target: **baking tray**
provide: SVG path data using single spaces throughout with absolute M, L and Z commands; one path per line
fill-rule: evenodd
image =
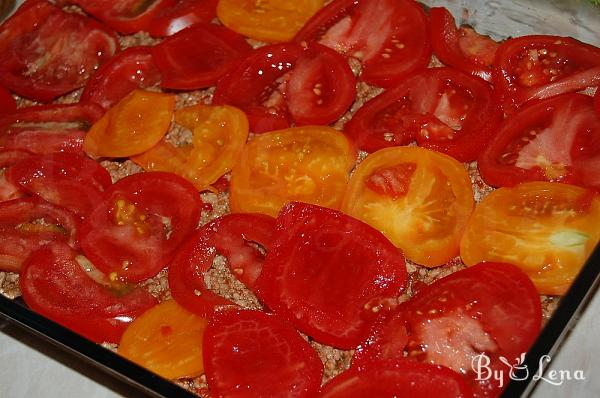
M 570 36 L 600 47 L 600 7 L 595 7 L 583 0 L 477 0 L 467 1 L 447 0 L 443 1 L 423 0 L 424 5 L 446 6 L 460 23 L 468 23 L 481 32 L 499 39 L 507 37 L 536 33 Z M 196 395 L 116 354 L 108 349 L 92 342 L 28 309 L 20 299 L 11 300 L 0 294 L 0 316 L 55 345 L 112 376 L 136 388 L 140 394 L 155 397 L 173 397 L 192 398 Z M 553 356 L 559 349 L 600 286 L 600 246 L 596 248 L 569 289 L 562 298 L 555 312 L 546 324 L 515 375 L 521 381 L 511 380 L 502 396 L 507 397 L 529 396 L 537 386 L 533 376 L 537 374 L 541 358 L 545 355 Z M 0 22 L 9 13 L 1 13 Z M 23 1 L 15 1 L 15 7 Z

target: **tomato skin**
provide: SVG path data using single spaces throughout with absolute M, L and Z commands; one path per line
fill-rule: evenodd
M 0 149 L 25 150 L 39 154 L 46 154 L 56 152 L 69 152 L 80 153 L 85 133 L 103 114 L 102 108 L 96 104 L 85 102 L 75 104 L 63 105 L 46 105 L 21 108 L 12 113 L 0 117 Z
M 596 89 L 596 92 L 594 98 L 594 104 L 596 111 L 600 118 L 600 87 L 599 85 Z
M 472 392 L 459 374 L 445 367 L 421 363 L 411 360 L 383 361 L 372 361 L 360 367 L 353 367 L 337 376 L 321 388 L 318 398 L 350 398 L 373 397 L 397 397 L 402 396 L 419 398 L 436 397 L 459 398 L 472 396 Z
M 0 202 L 2 202 L 18 198 L 26 195 L 26 193 L 21 190 L 19 186 L 13 183 L 6 178 L 7 171 L 11 166 L 24 160 L 32 157 L 33 153 L 23 150 L 0 150 L 0 169 L 4 169 L 0 174 Z
M 494 101 L 492 90 L 485 82 L 451 68 L 430 68 L 411 76 L 364 104 L 344 127 L 346 133 L 360 149 L 373 152 L 383 148 L 407 144 L 416 138 L 418 145 L 444 153 L 464 162 L 475 160 L 492 136 L 496 125 L 501 120 L 501 115 Z M 431 98 L 438 98 L 437 102 Z
M 350 172 L 355 165 L 356 151 L 343 134 L 336 130 L 325 126 L 306 126 L 269 132 L 253 138 L 244 148 L 237 164 L 232 171 L 230 190 L 230 205 L 232 212 L 261 213 L 276 216 L 285 203 L 292 200 L 316 204 L 335 209 L 340 207 Z
M 395 245 L 403 251 L 407 258 L 418 264 L 429 267 L 439 266 L 447 263 L 458 255 L 460 238 L 467 224 L 474 206 L 471 182 L 468 174 L 463 165 L 447 155 L 419 147 L 397 147 L 383 149 L 370 155 L 357 166 L 349 182 L 341 207 L 342 211 L 367 223 L 384 234 Z
M 80 154 L 62 153 L 47 154 L 28 158 L 12 166 L 6 174 L 8 180 L 30 193 L 40 196 L 49 202 L 63 207 L 82 217 L 86 216 L 98 202 L 102 200 L 104 191 L 112 184 L 111 178 L 108 172 L 96 162 Z
M 483 263 L 456 272 L 421 288 L 413 298 L 399 305 L 395 311 L 384 315 L 373 328 L 369 336 L 357 350 L 353 359 L 353 366 L 363 366 L 374 360 L 402 360 L 408 351 L 408 357 L 427 363 L 446 366 L 462 374 L 473 389 L 474 397 L 498 396 L 501 391 L 499 380 L 476 381 L 477 375 L 471 366 L 473 357 L 484 351 L 490 360 L 490 368 L 496 371 L 503 369 L 504 387 L 508 382 L 509 371 L 499 358 L 503 355 L 511 364 L 530 348 L 541 329 L 542 314 L 538 293 L 528 277 L 514 265 L 500 263 Z
M 297 331 L 274 315 L 256 311 L 244 310 L 232 311 L 218 312 L 210 322 L 204 336 L 203 347 L 206 373 L 211 395 L 243 398 L 256 397 L 314 397 L 319 388 L 324 368 L 316 353 Z
M 540 294 L 559 295 L 564 294 L 595 247 L 600 240 L 600 230 L 597 221 L 600 216 L 600 197 L 593 191 L 572 185 L 546 182 L 529 182 L 520 184 L 514 187 L 497 189 L 480 202 L 470 219 L 460 244 L 460 251 L 463 262 L 469 266 L 482 261 L 509 262 L 518 266 L 532 279 Z
M 179 0 L 171 7 L 161 10 L 153 19 L 148 29 L 149 34 L 154 37 L 158 37 L 171 36 L 184 29 L 193 25 L 204 23 L 210 23 L 216 16 L 216 10 L 217 0 Z
M 101 24 L 84 16 L 66 12 L 44 0 L 27 1 L 15 14 L 0 27 L 0 56 L 3 61 L 0 65 L 0 83 L 21 96 L 37 101 L 46 102 L 83 86 L 95 68 L 110 58 L 119 48 L 117 38 L 113 31 Z M 34 73 L 26 73 L 34 66 Z
M 39 198 L 27 197 L 7 201 L 0 203 L 0 269 L 7 271 L 17 272 L 25 260 L 36 250 L 49 242 L 56 241 L 62 241 L 74 248 L 79 248 L 77 236 L 81 223 L 80 218 L 73 213 L 65 209 L 47 202 Z M 33 222 L 40 219 L 44 220 L 47 225 L 40 225 Z
M 506 41 L 498 48 L 494 64 L 493 75 L 493 83 L 499 102 L 506 113 L 511 113 L 528 101 L 547 98 L 561 94 L 577 91 L 600 84 L 600 49 L 571 38 L 555 36 L 532 35 L 515 38 Z
M 26 304 L 33 310 L 53 320 L 95 342 L 103 342 L 118 343 L 121 335 L 130 322 L 147 309 L 157 304 L 157 300 L 148 292 L 140 288 L 135 288 L 124 295 L 117 291 L 112 293 L 107 287 L 97 283 L 88 276 L 75 259 L 78 253 L 63 243 L 54 243 L 43 247 L 35 252 L 26 262 L 20 272 L 20 284 Z
M 299 43 L 309 43 L 317 41 L 346 55 L 360 59 L 362 63 L 362 72 L 359 78 L 367 83 L 383 87 L 388 87 L 414 72 L 426 67 L 429 62 L 431 54 L 427 17 L 419 4 L 413 1 L 379 0 L 375 1 L 355 0 L 334 0 L 313 16 L 296 35 L 292 41 Z M 372 40 L 376 36 L 385 40 Z
M 204 281 L 204 275 L 211 267 L 217 253 L 227 257 L 229 267 L 233 274 L 249 288 L 254 291 L 256 281 L 262 270 L 264 255 L 248 242 L 260 244 L 267 252 L 270 247 L 275 227 L 275 220 L 267 215 L 246 213 L 248 214 L 228 214 L 210 222 L 195 232 L 181 247 L 169 267 L 169 286 L 174 299 L 185 308 L 203 317 L 211 317 L 217 307 L 233 305 L 233 303 L 217 295 L 208 289 Z
M 503 121 L 496 133 L 478 159 L 479 170 L 485 182 L 493 186 L 513 186 L 521 182 L 532 181 L 555 181 L 579 185 L 600 190 L 600 170 L 595 166 L 600 158 L 600 118 L 593 108 L 593 101 L 590 97 L 579 94 L 565 94 L 559 96 L 527 104 Z
M 165 88 L 190 90 L 209 87 L 214 85 L 233 68 L 237 61 L 250 52 L 251 48 L 242 36 L 222 26 L 207 23 L 195 25 L 167 38 L 162 42 L 151 49 L 156 64 L 162 75 L 161 87 Z
M 100 67 L 87 83 L 79 101 L 90 101 L 98 104 L 107 110 L 117 103 L 133 90 L 137 88 L 144 88 L 153 86 L 159 83 L 161 79 L 161 75 L 153 60 L 151 52 L 148 47 L 131 47 L 115 55 Z
M 273 241 L 256 284 L 258 297 L 274 312 L 317 341 L 325 344 L 344 349 L 354 348 L 365 336 L 373 320 L 373 315 L 382 309 L 380 305 L 394 299 L 404 287 L 407 274 L 403 255 L 378 231 L 364 223 L 338 211 L 299 202 L 291 202 L 283 208 L 278 217 Z
M 456 28 L 455 19 L 447 9 L 443 7 L 434 7 L 429 10 L 430 25 L 433 51 L 436 55 L 444 64 L 449 65 L 458 69 L 465 73 L 480 77 L 488 82 L 492 80 L 492 72 L 491 63 L 487 60 L 493 60 L 498 44 L 491 39 L 480 36 L 474 31 L 476 48 L 476 53 L 481 59 L 476 60 L 468 56 L 462 50 L 460 45 L 461 37 L 465 34 L 461 28 Z
M 139 282 L 155 275 L 169 263 L 177 248 L 196 227 L 199 219 L 201 202 L 197 191 L 191 184 L 182 178 L 171 173 L 155 172 L 147 172 L 132 175 L 124 178 L 111 186 L 105 193 L 103 200 L 85 219 L 80 232 L 81 245 L 85 254 L 97 268 L 109 275 L 112 279 L 130 282 Z M 169 231 L 165 230 L 168 219 Z
M 16 101 L 12 95 L 7 89 L 0 85 L 0 116 L 6 114 L 11 113 L 16 110 Z

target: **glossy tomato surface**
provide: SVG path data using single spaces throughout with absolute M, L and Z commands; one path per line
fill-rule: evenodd
M 359 60 L 362 64 L 361 80 L 377 86 L 387 87 L 396 83 L 399 79 L 427 66 L 431 53 L 427 18 L 420 4 L 411 0 L 335 0 L 328 4 L 309 20 L 293 39 L 298 43 L 310 43 L 316 41 L 345 55 Z
M 159 37 L 166 36 L 170 36 L 190 26 L 203 23 L 209 23 L 216 17 L 216 7 L 218 0 L 179 0 L 172 6 L 161 10 L 154 17 L 148 29 L 150 35 Z
M 356 346 L 365 336 L 377 313 L 393 303 L 404 287 L 407 274 L 403 254 L 378 231 L 358 220 L 334 210 L 298 202 L 292 202 L 283 208 L 277 219 L 275 238 L 269 250 L 261 273 L 256 283 L 259 298 L 274 312 L 317 341 L 337 348 L 350 349 Z
M 464 162 L 476 159 L 493 135 L 494 129 L 500 120 L 501 115 L 494 101 L 491 87 L 479 78 L 470 76 L 451 68 L 430 68 L 407 78 L 364 104 L 344 127 L 345 132 L 361 149 L 370 152 L 387 147 L 405 145 L 415 140 L 421 146 L 442 152 Z
M 20 272 L 20 285 L 24 300 L 31 309 L 76 332 L 93 341 L 117 343 L 128 324 L 144 311 L 157 304 L 157 300 L 143 288 L 110 288 L 95 281 L 83 270 L 78 260 L 78 253 L 65 244 L 56 243 L 42 247 L 31 255 Z
M 522 183 L 512 188 L 501 188 L 491 193 L 477 206 L 461 240 L 460 253 L 465 265 L 472 265 L 482 261 L 508 262 L 519 266 L 533 281 L 541 294 L 564 294 L 595 247 L 600 239 L 600 199 L 597 193 L 572 185 L 544 182 Z
M 20 188 L 18 184 L 15 184 L 7 179 L 6 175 L 11 166 L 35 155 L 31 152 L 23 150 L 0 150 L 0 170 L 3 170 L 0 174 L 0 202 L 15 199 L 26 195 L 26 193 Z
M 204 336 L 203 346 L 207 381 L 212 395 L 244 398 L 257 397 L 314 397 L 319 387 L 323 372 L 323 366 L 317 354 L 295 329 L 274 315 L 257 311 L 243 310 L 236 311 L 232 310 L 216 314 L 210 322 Z
M 460 238 L 466 226 L 474 205 L 473 195 L 469 176 L 463 165 L 449 156 L 420 147 L 397 147 L 380 150 L 368 156 L 356 169 L 351 178 L 341 207 L 342 211 L 365 222 L 380 231 L 398 247 L 403 250 L 408 259 L 425 266 L 437 266 L 445 264 L 458 255 Z
M 129 176 L 112 185 L 105 193 L 104 198 L 85 219 L 81 229 L 80 238 L 83 251 L 96 267 L 107 274 L 111 279 L 129 282 L 139 282 L 155 275 L 169 263 L 176 249 L 197 225 L 200 212 L 201 201 L 197 191 L 191 184 L 182 178 L 170 173 L 156 172 L 147 172 Z
M 12 166 L 6 174 L 8 180 L 19 186 L 29 193 L 37 195 L 51 203 L 61 206 L 82 217 L 86 216 L 103 198 L 104 192 L 112 183 L 109 173 L 96 162 L 82 154 L 62 153 L 54 153 L 52 154 L 30 157 Z
M 34 106 L 21 108 L 9 114 L 0 117 L 0 148 L 5 149 L 27 150 L 34 153 L 43 154 L 58 152 L 68 152 L 81 153 L 84 138 L 86 133 L 95 122 L 101 118 L 103 111 L 99 105 L 87 102 L 81 102 L 74 104 L 65 104 Z
M 245 147 L 232 173 L 230 191 L 230 204 L 232 212 L 257 212 L 276 216 L 283 205 L 291 199 L 332 208 L 339 208 L 346 188 L 349 172 L 355 165 L 356 152 L 343 134 L 331 128 L 322 126 L 308 126 L 270 132 L 255 137 Z
M 489 367 L 503 376 L 502 383 L 506 386 L 510 368 L 504 363 L 515 364 L 530 347 L 540 330 L 542 317 L 539 297 L 535 288 L 527 276 L 514 265 L 496 263 L 484 263 L 454 273 L 421 288 L 415 296 L 398 307 L 397 311 L 381 318 L 372 330 L 370 335 L 356 352 L 352 366 L 359 366 L 371 360 L 380 359 L 396 360 L 408 357 L 425 363 L 446 366 L 463 375 L 472 388 L 475 397 L 497 397 L 501 390 L 500 379 L 476 380 L 477 374 L 473 365 L 483 353 L 489 361 Z
M 109 59 L 120 47 L 113 31 L 90 18 L 73 13 L 66 13 L 59 8 L 44 0 L 32 0 L 24 3 L 11 18 L 0 26 L 0 83 L 23 97 L 37 101 L 46 102 L 83 86 L 98 66 Z
M 592 97 L 580 94 L 566 94 L 526 105 L 503 121 L 489 144 L 478 159 L 479 170 L 486 183 L 493 186 L 512 186 L 523 181 L 557 181 L 600 189 L 600 116 L 594 109 Z
M 217 191 L 212 185 L 232 169 L 238 160 L 248 138 L 248 121 L 244 113 L 239 109 L 229 106 L 210 106 L 198 104 L 193 106 L 180 109 L 175 112 L 175 123 L 191 131 L 192 135 L 191 143 L 184 146 L 176 146 L 164 139 L 150 149 L 130 158 L 146 170 L 153 171 L 165 171 L 172 172 L 185 178 L 189 181 L 200 191 Z
M 97 72 L 93 75 L 87 83 L 81 97 L 81 101 L 88 101 L 96 103 L 100 105 L 106 110 L 113 106 L 135 89 L 151 87 L 161 82 L 161 75 L 153 60 L 151 52 L 148 47 L 130 47 L 114 56 L 99 68 Z
M 565 93 L 577 91 L 600 84 L 600 48 L 567 37 L 534 35 L 514 38 L 506 41 L 498 48 L 494 64 L 493 83 L 500 102 L 507 113 L 513 112 L 517 108 L 529 101 L 536 99 L 543 99 Z
M 461 398 L 472 397 L 472 393 L 460 374 L 442 366 L 436 366 L 409 360 L 380 360 L 368 363 L 361 367 L 353 367 L 337 376 L 323 386 L 318 397 L 323 398 L 405 397 L 424 398 L 434 397 Z
M 24 261 L 36 250 L 50 242 L 55 241 L 65 242 L 73 248 L 78 248 L 78 241 L 77 236 L 80 226 L 81 219 L 73 213 L 61 207 L 48 203 L 41 199 L 32 197 L 27 197 L 7 201 L 0 203 L 0 269 L 5 271 L 18 272 Z

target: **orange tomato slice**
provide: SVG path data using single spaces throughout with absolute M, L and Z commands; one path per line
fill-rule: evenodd
M 225 26 L 234 31 L 254 39 L 269 42 L 279 42 L 290 41 L 310 17 L 316 13 L 323 5 L 323 0 L 219 0 L 217 7 L 217 16 Z
M 195 377 L 200 375 L 204 372 L 202 346 L 203 337 L 208 321 L 188 311 L 172 300 L 167 300 L 145 312 L 134 321 L 126 330 L 121 339 L 118 350 L 119 354 L 136 363 L 168 379 L 175 379 L 185 377 Z
M 230 206 L 233 212 L 255 212 L 276 216 L 285 203 L 292 200 L 315 204 L 339 210 L 348 180 L 350 171 L 355 164 L 356 152 L 344 134 L 332 128 L 323 126 L 305 126 L 274 131 L 256 136 L 246 145 L 237 164 L 232 171 L 230 190 Z
M 580 187 L 560 183 L 540 182 L 522 183 L 512 188 L 501 188 L 493 192 L 482 201 L 475 210 L 462 239 L 460 253 L 465 264 L 470 266 L 483 261 L 511 263 L 520 267 L 532 280 L 541 294 L 564 294 L 586 260 L 600 240 L 600 199 L 598 194 Z
M 216 106 L 196 105 L 178 110 L 175 114 L 175 122 L 191 131 L 193 136 L 190 144 L 178 148 L 164 139 L 155 146 L 142 154 L 131 157 L 132 160 L 148 171 L 168 171 L 185 178 L 192 183 L 199 190 L 215 190 L 209 186 L 214 183 L 222 176 L 231 170 L 239 157 L 248 137 L 248 121 L 246 115 L 239 109 L 229 106 Z
M 379 230 L 399 248 L 403 250 L 407 258 L 416 263 L 429 267 L 443 265 L 458 255 L 460 238 L 474 206 L 473 195 L 469 176 L 462 164 L 449 156 L 427 149 L 416 147 L 395 147 L 380 150 L 368 156 L 357 168 L 351 178 L 342 206 L 342 211 L 359 219 Z
M 107 157 L 126 157 L 144 152 L 157 144 L 168 131 L 175 107 L 175 99 L 174 95 L 151 92 L 137 89 L 133 91 L 105 113 L 105 115 L 92 126 L 85 137 L 83 149 L 92 158 Z

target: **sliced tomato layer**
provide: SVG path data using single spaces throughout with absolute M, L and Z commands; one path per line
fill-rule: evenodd
M 411 76 L 364 104 L 344 127 L 345 132 L 351 137 L 359 148 L 371 152 L 382 148 L 407 144 L 414 140 L 421 146 L 445 153 L 463 162 L 476 159 L 493 135 L 495 127 L 500 120 L 501 115 L 494 101 L 491 87 L 480 79 L 470 76 L 451 68 L 432 68 Z
M 248 115 L 251 131 L 258 133 L 289 127 L 293 121 L 296 125 L 315 124 L 328 124 L 338 119 L 350 106 L 356 97 L 355 79 L 349 66 L 342 56 L 325 47 L 317 44 L 305 48 L 297 44 L 287 43 L 263 47 L 255 50 L 230 73 L 218 83 L 213 100 L 213 104 L 229 104 L 240 108 Z
M 78 14 L 65 12 L 45 0 L 26 1 L 12 17 L 0 26 L 0 83 L 21 96 L 34 100 L 46 102 L 83 86 L 99 65 L 106 61 L 118 50 L 119 46 L 116 35 L 103 25 L 87 17 Z
M 481 35 L 476 32 L 470 27 L 464 26 L 457 27 L 454 18 L 446 8 L 442 7 L 434 7 L 429 10 L 430 23 L 432 40 L 432 45 L 435 55 L 445 64 L 472 75 L 477 76 L 487 81 L 492 81 L 492 66 L 499 43 L 489 37 Z
M 78 247 L 77 235 L 80 227 L 80 218 L 73 213 L 61 207 L 56 206 L 37 198 L 20 198 L 0 203 L 0 270 L 16 272 L 31 253 L 49 242 L 56 241 L 65 242 L 74 248 Z
M 479 170 L 486 183 L 493 186 L 511 186 L 523 181 L 557 181 L 600 189 L 600 143 L 600 116 L 594 109 L 592 98 L 581 94 L 566 94 L 527 105 L 506 119 L 499 127 L 494 137 L 478 159 Z
M 321 382 L 323 371 L 322 363 L 316 353 L 297 331 L 276 316 L 257 311 L 240 310 L 219 312 L 210 322 L 204 336 L 203 346 L 207 379 L 211 393 L 216 396 L 247 398 L 254 397 L 290 397 L 307 398 L 315 396 Z
M 442 366 L 436 366 L 408 360 L 388 361 L 379 360 L 368 363 L 361 367 L 354 367 L 340 374 L 322 387 L 319 398 L 353 398 L 376 397 L 402 397 L 425 398 L 431 397 L 450 398 L 464 398 L 471 397 L 472 393 L 460 374 Z
M 18 184 L 15 184 L 6 178 L 6 174 L 10 167 L 11 166 L 24 160 L 35 156 L 31 152 L 23 150 L 0 150 L 0 202 L 19 198 L 27 194 L 22 190 Z
M 387 87 L 396 83 L 399 79 L 427 66 L 431 55 L 427 18 L 419 3 L 409 0 L 334 0 L 311 18 L 294 38 L 297 43 L 310 43 L 316 41 L 345 55 L 360 60 L 362 64 L 361 79 L 368 83 L 383 87 Z
M 297 202 L 292 202 L 283 208 L 277 219 L 275 236 L 256 284 L 259 297 L 269 308 L 318 342 L 345 349 L 354 348 L 365 336 L 377 313 L 393 303 L 404 287 L 406 280 L 406 267 L 402 253 L 378 231 L 362 222 L 335 210 Z
M 31 309 L 78 333 L 95 342 L 103 342 L 118 343 L 128 324 L 143 312 L 157 304 L 157 300 L 148 292 L 138 287 L 111 287 L 100 284 L 87 275 L 78 260 L 78 253 L 62 242 L 43 247 L 35 252 L 24 265 L 20 273 L 20 285 L 24 300 Z
M 201 201 L 195 188 L 188 182 L 182 178 L 170 173 L 156 172 L 146 172 L 132 175 L 118 181 L 105 192 L 104 198 L 86 218 L 81 229 L 80 238 L 83 251 L 96 267 L 107 274 L 111 279 L 129 282 L 139 282 L 155 275 L 169 263 L 177 248 L 196 227 L 199 219 Z
M 375 359 L 400 360 L 406 357 L 430 364 L 446 366 L 463 375 L 473 389 L 475 397 L 497 397 L 501 390 L 501 381 L 491 378 L 487 380 L 476 380 L 477 374 L 472 366 L 483 353 L 487 358 L 491 369 L 503 377 L 502 385 L 506 386 L 511 364 L 518 365 L 540 331 L 542 316 L 538 293 L 526 275 L 513 265 L 496 263 L 485 263 L 454 273 L 420 289 L 413 298 L 399 306 L 396 312 L 388 314 L 379 320 L 369 336 L 356 352 L 352 366 L 359 366 Z
M 368 156 L 355 170 L 350 180 L 341 208 L 344 212 L 365 222 L 380 231 L 398 247 L 403 250 L 408 259 L 425 266 L 437 266 L 445 264 L 458 255 L 460 238 L 466 226 L 474 205 L 473 195 L 469 175 L 462 164 L 450 157 L 430 150 L 417 147 L 398 147 L 380 150 Z
M 242 36 L 222 26 L 206 23 L 196 25 L 186 29 L 166 39 L 152 48 L 153 57 L 162 75 L 161 87 L 165 88 L 190 90 L 209 87 L 214 85 L 244 56 L 252 49 Z
M 505 41 L 498 49 L 494 64 L 493 83 L 496 92 L 505 112 L 510 113 L 528 101 L 547 98 L 561 94 L 582 90 L 600 84 L 600 49 L 567 37 L 534 35 L 515 38 Z
M 216 16 L 216 8 L 218 0 L 179 0 L 172 6 L 161 10 L 154 17 L 148 28 L 150 35 L 157 37 L 170 36 L 190 26 L 203 23 L 210 23 Z
M 26 150 L 34 153 L 45 154 L 56 152 L 70 152 L 81 153 L 83 142 L 86 133 L 93 124 L 102 117 L 103 111 L 101 107 L 96 104 L 85 102 L 75 104 L 34 106 L 19 109 L 12 113 L 0 117 L 0 149 L 9 149 Z
M 482 261 L 508 262 L 517 265 L 531 278 L 541 294 L 564 294 L 600 240 L 600 227 L 597 221 L 600 217 L 600 198 L 596 192 L 579 187 L 565 184 L 544 182 L 522 183 L 512 188 L 501 188 L 491 193 L 476 208 L 463 235 L 460 246 L 460 253 L 465 265 L 472 265 Z
M 96 103 L 100 105 L 106 110 L 113 106 L 135 89 L 151 87 L 161 82 L 161 74 L 154 62 L 151 51 L 149 47 L 131 47 L 117 54 L 99 68 L 97 72 L 93 75 L 87 83 L 81 97 L 81 101 L 88 101 Z
M 0 85 L 0 116 L 4 114 L 11 113 L 16 109 L 16 101 L 12 95 L 7 89 Z

